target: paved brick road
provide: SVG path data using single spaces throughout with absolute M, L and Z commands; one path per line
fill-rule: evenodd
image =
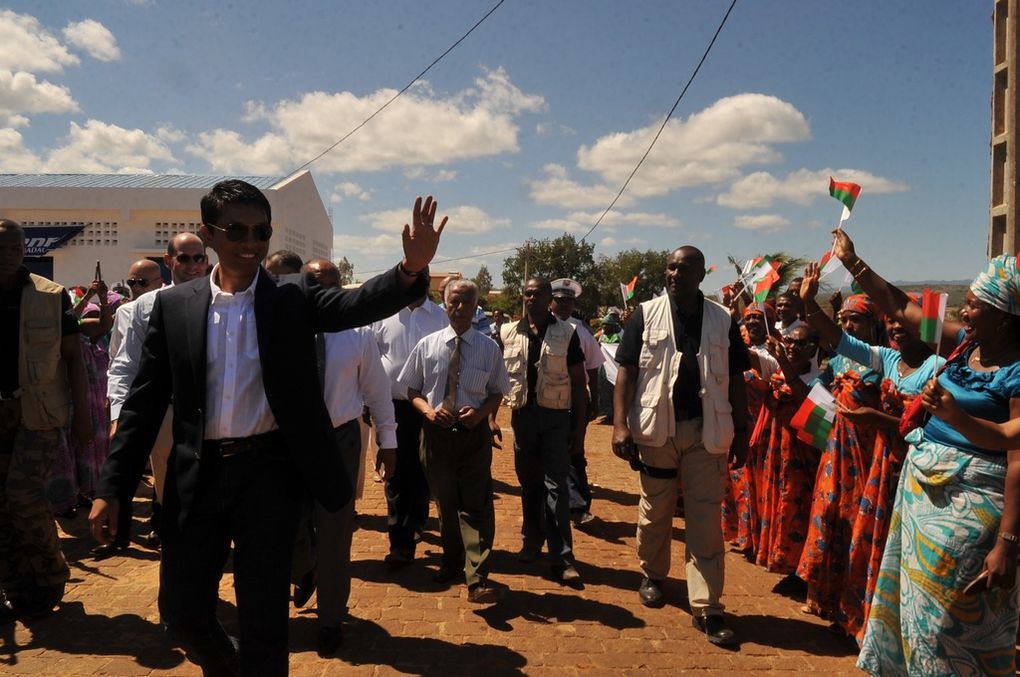
M 495 452 L 497 534 L 492 579 L 510 588 L 500 604 L 485 609 L 467 603 L 464 585 L 444 589 L 431 581 L 439 550 L 435 531 L 426 535 L 417 565 L 395 575 L 386 572 L 381 561 L 387 550 L 382 486 L 370 482 L 359 505 L 360 527 L 354 538 L 353 622 L 347 629 L 344 647 L 335 659 L 321 660 L 315 653 L 316 621 L 314 611 L 292 611 L 291 668 L 292 675 L 361 674 L 483 674 L 574 675 L 701 672 L 788 671 L 834 674 L 854 673 L 855 646 L 849 640 L 831 635 L 820 620 L 801 613 L 797 602 L 769 592 L 779 578 L 728 554 L 726 598 L 732 625 L 744 642 L 737 652 L 713 647 L 690 626 L 683 575 L 683 520 L 676 520 L 673 576 L 666 586 L 667 604 L 662 610 L 641 607 L 635 592 L 640 580 L 634 556 L 634 525 L 637 499 L 634 473 L 608 451 L 610 426 L 591 426 L 588 439 L 591 479 L 597 485 L 594 511 L 600 518 L 582 533 L 575 531 L 575 546 L 584 589 L 567 589 L 548 579 L 544 564 L 522 565 L 512 556 L 519 546 L 520 506 L 510 451 Z M 84 516 L 61 522 L 73 577 L 63 604 L 54 617 L 0 629 L 0 674 L 53 675 L 197 675 L 200 671 L 169 645 L 156 624 L 157 554 L 136 544 L 123 556 L 100 562 L 90 561 Z M 229 630 L 236 633 L 230 574 L 221 586 L 222 617 Z M 506 443 L 512 443 L 505 412 Z

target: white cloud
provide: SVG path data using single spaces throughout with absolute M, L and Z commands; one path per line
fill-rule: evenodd
M 0 129 L 0 172 L 7 173 L 34 173 L 40 170 L 40 159 L 24 146 L 22 134 L 14 129 Z
M 127 129 L 90 118 L 83 127 L 72 121 L 63 145 L 49 152 L 44 170 L 54 172 L 78 172 L 93 173 L 116 172 L 151 172 L 153 160 L 176 164 L 176 159 L 162 140 L 139 129 Z
M 24 126 L 29 121 L 19 113 L 72 113 L 80 110 L 79 104 L 74 100 L 68 88 L 43 81 L 38 81 L 32 73 L 0 70 L 0 124 L 5 122 L 9 126 Z
M 79 22 L 71 22 L 63 29 L 63 34 L 67 42 L 98 60 L 107 62 L 121 59 L 121 53 L 113 33 L 101 23 L 92 19 L 86 19 Z
M 404 175 L 408 180 L 438 183 L 449 182 L 455 180 L 458 174 L 456 170 L 443 169 L 430 176 L 425 167 L 418 166 L 409 168 L 405 170 Z
M 361 201 L 368 201 L 371 197 L 371 191 L 365 189 L 355 182 L 343 182 L 337 185 L 330 197 L 331 202 L 335 204 L 339 204 L 347 198 L 352 198 Z
M 493 217 L 477 206 L 465 205 L 441 210 L 437 215 L 437 225 L 443 215 L 450 217 L 443 235 L 444 239 L 454 237 L 461 234 L 478 234 L 511 227 L 511 219 Z M 359 219 L 375 230 L 395 232 L 399 234 L 403 225 L 410 222 L 411 212 L 407 209 L 392 209 L 363 215 Z
M 504 70 L 498 68 L 476 79 L 473 86 L 452 96 L 433 92 L 425 82 L 411 89 L 332 152 L 316 162 L 315 167 L 320 172 L 374 171 L 394 167 L 436 166 L 464 159 L 518 152 L 518 129 L 515 118 L 523 113 L 542 110 L 546 105 L 541 96 L 525 94 L 512 83 Z M 244 120 L 269 124 L 270 131 L 251 141 L 232 130 L 218 129 L 199 134 L 199 142 L 188 145 L 188 152 L 206 161 L 212 169 L 226 173 L 253 171 L 260 173 L 284 172 L 320 153 L 345 133 L 363 121 L 397 92 L 387 88 L 362 97 L 350 92 L 309 92 L 294 100 L 283 100 L 270 105 L 252 101 L 245 107 Z
M 532 200 L 537 203 L 571 209 L 591 209 L 599 206 L 604 207 L 610 203 L 619 189 L 603 185 L 584 185 L 570 178 L 568 170 L 563 166 L 555 164 L 548 164 L 543 167 L 544 178 L 533 180 L 526 180 L 524 184 Z M 620 206 L 626 206 L 633 203 L 633 198 L 625 193 L 617 203 Z
M 684 119 L 673 119 L 667 124 L 654 148 L 629 186 L 628 193 L 640 197 L 664 195 L 676 189 L 714 183 L 735 178 L 743 166 L 777 162 L 783 156 L 773 147 L 777 144 L 804 141 L 811 136 L 806 118 L 792 105 L 773 96 L 754 93 L 744 93 L 718 100 L 707 108 Z M 583 146 L 578 150 L 578 168 L 598 174 L 609 185 L 621 185 L 647 148 L 659 126 L 658 122 L 635 131 L 614 133 L 598 139 L 591 147 Z
M 737 228 L 748 230 L 763 232 L 776 232 L 789 227 L 791 222 L 786 218 L 782 216 L 773 214 L 761 214 L 759 215 L 738 215 L 734 220 L 734 224 Z
M 614 210 L 607 213 L 600 223 L 598 232 L 611 233 L 616 233 L 619 226 L 644 226 L 674 228 L 679 228 L 683 224 L 679 219 L 662 213 L 636 212 L 623 212 Z M 595 223 L 602 212 L 593 212 L 575 211 L 562 218 L 547 219 L 533 223 L 531 228 L 578 234 L 586 233 Z
M 600 246 L 607 248 L 611 248 L 617 246 L 617 240 L 612 237 L 604 237 L 599 242 Z
M 909 185 L 881 177 L 862 170 L 845 168 L 839 169 L 826 168 L 818 170 L 810 170 L 803 168 L 789 173 L 783 178 L 764 171 L 752 173 L 735 181 L 726 192 L 719 195 L 716 200 L 719 205 L 739 209 L 768 208 L 778 199 L 801 205 L 809 205 L 815 198 L 828 197 L 829 177 L 836 177 L 841 181 L 850 181 L 860 184 L 863 188 L 862 194 L 885 194 L 909 190 Z
M 10 10 L 0 10 L 0 43 L 3 47 L 0 51 L 0 68 L 13 71 L 22 70 L 33 72 L 60 72 L 64 67 L 79 63 L 78 57 L 72 54 L 33 16 L 14 12 Z
M 399 229 L 391 233 L 382 233 L 375 235 L 365 235 L 335 234 L 333 240 L 334 258 L 345 257 L 355 265 L 355 272 L 359 279 L 363 281 L 369 277 L 364 271 L 371 269 L 391 267 L 402 255 L 402 244 Z

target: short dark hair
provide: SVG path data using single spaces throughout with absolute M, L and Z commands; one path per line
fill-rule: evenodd
M 19 234 L 23 242 L 25 239 L 25 233 L 20 223 L 10 219 L 0 219 L 0 232 L 13 232 Z
M 543 276 L 533 275 L 528 278 L 525 283 L 525 287 L 530 282 L 537 282 L 540 291 L 552 293 L 551 282 Z
M 271 223 L 272 219 L 270 203 L 266 197 L 257 187 L 240 180 L 233 179 L 218 182 L 201 200 L 201 215 L 203 223 L 216 224 L 222 210 L 226 207 L 233 204 L 247 204 L 258 208 L 265 212 L 267 222 Z
M 283 270 L 282 274 L 290 274 L 299 273 L 303 265 L 301 257 L 295 252 L 288 250 L 279 250 L 269 255 L 267 259 L 267 264 L 272 261 L 276 261 Z

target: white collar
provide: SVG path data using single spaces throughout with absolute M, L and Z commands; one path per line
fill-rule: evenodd
M 218 262 L 214 267 L 209 276 L 212 299 L 215 301 L 218 296 L 242 297 L 247 296 L 253 297 L 260 275 L 261 265 L 257 271 L 250 285 L 244 290 L 239 292 L 231 293 L 223 291 L 221 287 L 216 282 L 216 278 L 220 267 Z

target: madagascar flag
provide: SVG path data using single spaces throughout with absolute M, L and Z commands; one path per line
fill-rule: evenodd
M 948 294 L 935 292 L 925 289 L 922 298 L 922 319 L 920 325 L 920 341 L 931 344 L 938 344 L 941 336 L 945 317 Z
M 636 285 L 638 278 L 636 274 L 631 281 L 627 284 L 620 283 L 620 289 L 625 301 L 632 299 L 634 297 Z
M 848 212 L 852 209 L 861 191 L 861 186 L 857 184 L 849 182 L 837 182 L 830 176 L 829 192 L 831 196 L 843 203 Z
M 836 402 L 830 392 L 820 384 L 815 384 L 791 421 L 791 426 L 797 430 L 797 438 L 819 449 L 825 449 L 828 437 L 834 422 L 836 411 Z

